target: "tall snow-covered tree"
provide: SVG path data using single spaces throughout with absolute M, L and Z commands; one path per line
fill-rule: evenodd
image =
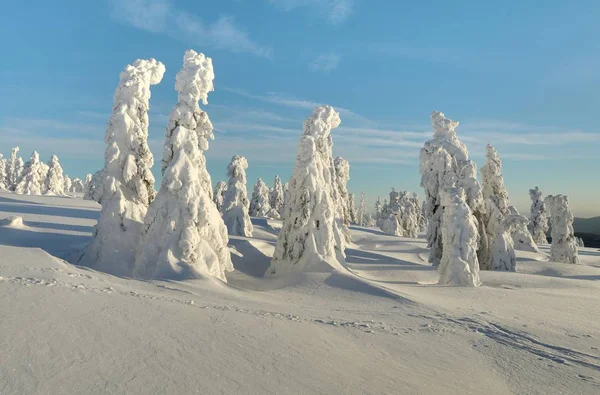
M 499 225 L 495 227 L 496 234 L 495 234 L 491 244 L 491 269 L 497 271 L 516 271 L 516 260 L 514 244 L 512 235 L 516 229 L 527 224 L 527 219 L 521 215 L 507 214 L 503 219 Z
M 579 264 L 577 244 L 574 234 L 573 222 L 574 218 L 568 203 L 568 197 L 564 195 L 548 195 L 544 200 L 545 205 L 549 212 L 550 216 L 551 238 L 552 236 L 551 251 L 551 260 L 557 262 Z
M 349 194 L 347 188 L 347 183 L 350 178 L 350 167 L 348 161 L 341 157 L 336 157 L 334 162 L 336 185 L 338 193 L 339 201 L 338 205 L 341 207 L 343 221 L 347 226 L 352 222 L 351 218 L 352 216 L 350 206 Z
M 339 126 L 340 122 L 339 114 L 330 106 L 321 106 L 314 109 L 313 113 L 304 123 L 304 131 L 299 143 L 295 166 L 289 187 L 289 198 L 286 203 L 283 225 L 279 234 L 269 273 L 278 274 L 296 270 L 314 271 L 342 269 L 345 257 L 344 252 L 346 240 L 339 223 L 336 219 L 338 203 L 338 189 L 332 156 L 333 140 L 331 136 L 331 130 Z
M 283 193 L 284 199 L 281 212 L 280 213 L 280 219 L 283 220 L 284 218 L 285 213 L 287 212 L 286 207 L 287 202 L 288 204 L 289 198 L 289 182 L 285 182 L 283 185 Z
M 477 286 L 481 285 L 479 274 L 479 264 L 477 254 L 479 231 L 477 221 L 466 201 L 466 194 L 462 188 L 450 187 L 442 191 L 443 218 L 442 223 L 443 251 L 438 270 L 440 274 L 439 284 L 446 285 Z
M 357 211 L 357 225 L 360 226 L 366 226 L 367 224 L 367 216 L 366 207 L 365 196 L 364 192 L 361 192 L 360 196 L 359 205 Z
M 188 121 L 198 114 L 197 101 L 202 100 L 206 104 L 208 92 L 212 90 L 212 80 L 214 76 L 211 59 L 188 49 L 184 56 L 184 63 L 176 78 L 176 89 L 179 93 L 178 100 L 170 119 L 177 119 L 181 121 L 175 129 L 167 129 L 165 146 L 169 151 L 167 166 L 164 170 L 160 189 L 148 210 L 145 220 L 142 247 L 137 256 L 134 274 L 141 277 L 176 278 L 215 277 L 226 282 L 225 273 L 233 270 L 229 251 L 227 230 L 221 217 L 206 188 L 210 183 L 210 179 L 206 181 L 206 162 L 203 151 L 209 149 L 204 127 L 197 123 Z
M 505 216 L 509 215 L 509 200 L 508 193 L 504 185 L 502 173 L 502 162 L 495 148 L 489 143 L 487 147 L 486 161 L 484 165 L 481 169 L 482 181 L 482 192 L 486 211 L 483 217 L 487 235 L 491 241 L 498 232 L 497 231 Z
M 548 222 L 548 215 L 542 196 L 542 191 L 536 186 L 535 188 L 529 190 L 530 197 L 532 201 L 530 219 L 528 229 L 537 245 L 544 245 L 548 244 L 547 237 L 546 235 L 549 229 Z
M 206 151 L 208 147 L 208 140 L 214 139 L 213 126 L 206 112 L 201 109 L 196 98 L 198 91 L 203 105 L 208 105 L 208 94 L 214 90 L 214 72 L 211 58 L 207 57 L 192 50 L 188 50 L 184 55 L 184 70 L 187 66 L 187 71 L 182 70 L 176 77 L 176 89 L 178 93 L 178 102 L 170 115 L 162 161 L 162 172 L 164 173 L 173 156 L 172 141 L 168 138 L 179 125 L 195 131 L 198 135 L 199 150 Z M 206 168 L 206 157 L 202 155 L 198 158 L 204 162 L 197 168 L 203 173 L 200 178 L 204 188 L 212 200 L 212 183 L 210 175 Z M 193 87 L 194 91 L 185 91 L 191 87 L 188 83 L 190 74 L 195 76 L 197 85 Z
M 442 113 L 435 110 L 431 115 L 431 121 L 434 131 L 433 138 L 425 143 L 420 154 L 420 161 L 421 185 L 425 191 L 425 212 L 428 223 L 427 238 L 430 249 L 429 261 L 435 266 L 439 264 L 443 249 L 443 242 L 440 230 L 444 208 L 440 194 L 444 189 L 454 186 L 464 189 L 466 202 L 476 219 L 479 231 L 478 246 L 478 262 L 489 262 L 489 245 L 483 222 L 484 207 L 481 187 L 476 177 L 476 165 L 469 159 L 467 147 L 458 139 L 455 130 L 459 123 L 449 119 Z
M 7 183 L 8 183 L 7 174 L 7 160 L 5 159 L 4 158 L 2 154 L 0 154 L 0 191 L 9 189 L 8 188 Z
M 65 193 L 70 193 L 72 189 L 72 180 L 69 176 L 65 174 L 63 178 L 63 189 Z
M 56 155 L 52 155 L 48 164 L 49 170 L 45 181 L 44 193 L 51 193 L 57 195 L 64 195 L 64 182 L 63 170 L 61 166 L 58 158 Z
M 403 191 L 400 195 L 399 204 L 400 202 L 400 222 L 403 229 L 404 236 L 414 238 L 418 237 L 419 230 L 419 226 L 420 208 L 416 206 L 412 196 L 407 191 Z
M 252 237 L 253 227 L 249 215 L 249 201 L 247 195 L 247 189 L 246 170 L 249 166 L 246 158 L 238 155 L 234 155 L 228 167 L 227 174 L 229 178 L 227 189 L 224 196 L 223 209 L 223 219 L 230 235 Z
M 283 185 L 280 177 L 277 174 L 274 179 L 273 189 L 270 192 L 270 203 L 272 210 L 278 215 L 274 216 L 277 219 L 281 218 L 283 212 L 284 200 L 285 200 L 284 193 Z
M 218 211 L 221 212 L 223 204 L 224 199 L 224 195 L 227 189 L 227 183 L 223 181 L 219 181 L 216 185 L 213 192 L 213 200 L 216 206 Z
M 263 182 L 261 178 L 258 178 L 254 188 L 249 207 L 249 215 L 256 217 L 271 217 L 271 212 L 269 190 L 268 186 Z
M 120 81 L 114 96 L 113 111 L 110 118 L 105 137 L 106 147 L 104 168 L 98 174 L 101 196 L 95 196 L 102 207 L 93 238 L 79 259 L 79 263 L 114 274 L 128 276 L 132 274 L 136 251 L 140 242 L 142 227 L 149 204 L 155 198 L 154 179 L 150 169 L 153 164 L 153 157 L 148 146 L 148 114 L 151 85 L 158 84 L 162 79 L 165 69 L 164 65 L 154 59 L 146 60 L 137 59 L 133 64 L 126 66 L 120 75 Z
M 40 161 L 38 153 L 34 151 L 31 156 L 30 160 L 25 165 L 21 179 L 17 185 L 15 191 L 20 194 L 33 195 L 41 195 L 44 189 L 46 177 L 46 169 Z
M 19 157 L 17 156 L 19 151 L 19 147 L 17 146 L 12 148 L 11 153 L 6 163 L 6 179 L 7 189 L 14 191 L 17 185 L 20 180 L 20 175 L 22 166 L 20 166 Z

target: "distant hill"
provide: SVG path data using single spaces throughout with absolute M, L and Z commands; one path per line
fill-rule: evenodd
M 600 217 L 584 218 L 577 218 L 577 216 L 574 220 L 574 228 L 575 232 L 593 234 L 600 235 Z

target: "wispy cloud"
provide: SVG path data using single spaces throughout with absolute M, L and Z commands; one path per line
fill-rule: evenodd
M 237 27 L 233 18 L 224 16 L 211 24 L 207 24 L 200 18 L 184 10 L 179 9 L 169 0 L 110 0 L 112 7 L 112 17 L 118 21 L 149 32 L 165 34 L 186 42 L 226 50 L 237 53 L 249 53 L 261 57 L 270 58 L 272 53 L 271 49 L 263 46 L 251 40 L 246 32 Z
M 272 4 L 283 10 L 288 12 L 300 8 L 311 8 L 312 13 L 315 14 L 320 15 L 327 19 L 330 24 L 337 25 L 343 23 L 351 15 L 353 11 L 355 0 L 267 0 Z
M 315 71 L 329 72 L 336 69 L 338 67 L 341 60 L 341 55 L 334 53 L 329 53 L 327 54 L 321 54 L 310 64 L 310 68 Z

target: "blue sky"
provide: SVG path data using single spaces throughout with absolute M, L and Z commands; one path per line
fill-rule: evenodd
M 212 57 L 216 75 L 215 88 L 205 109 L 216 127 L 216 138 L 207 154 L 209 170 L 214 182 L 225 178 L 226 164 L 235 153 L 247 156 L 249 185 L 261 176 L 270 185 L 276 173 L 287 179 L 291 174 L 302 123 L 316 104 L 331 104 L 341 112 L 342 126 L 334 132 L 334 154 L 347 158 L 351 165 L 350 191 L 366 191 L 370 205 L 377 195 L 384 197 L 391 187 L 420 192 L 418 167 L 419 148 L 430 135 L 429 112 L 437 109 L 462 122 L 457 131 L 479 167 L 483 166 L 486 143 L 494 143 L 504 162 L 504 177 L 513 203 L 522 211 L 529 208 L 528 189 L 538 184 L 544 193 L 568 194 L 576 216 L 600 216 L 598 105 L 600 101 L 600 24 L 600 2 L 594 1 L 531 1 L 484 2 L 480 1 L 429 1 L 409 2 L 374 0 L 154 0 L 40 1 L 24 2 L 8 1 L 0 5 L 0 151 L 6 155 L 17 143 L 25 160 L 35 148 L 46 161 L 52 153 L 58 154 L 68 175 L 81 177 L 102 167 L 104 151 L 103 137 L 120 71 L 135 59 L 155 57 L 168 67 L 162 83 L 152 89 L 150 118 L 150 143 L 158 163 L 168 114 L 175 103 L 174 81 L 185 50 L 191 47 Z

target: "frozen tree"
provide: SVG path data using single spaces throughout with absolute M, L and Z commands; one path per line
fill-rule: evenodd
M 272 215 L 277 219 L 281 218 L 283 213 L 284 199 L 285 199 L 283 186 L 279 175 L 275 175 L 274 182 L 272 190 L 270 192 L 270 203 L 272 210 L 278 215 Z
M 584 242 L 585 241 L 581 238 L 576 238 L 577 242 L 577 246 L 582 248 L 585 247 Z
M 227 189 L 227 183 L 223 181 L 219 181 L 216 185 L 213 192 L 213 200 L 218 210 L 220 213 L 223 205 L 224 198 L 224 195 Z
M 542 196 L 541 190 L 536 186 L 535 188 L 529 190 L 530 197 L 532 201 L 529 226 L 528 228 L 536 244 L 541 245 L 548 244 L 547 237 L 546 235 L 549 229 L 548 222 L 548 216 Z
M 420 154 L 420 162 L 421 184 L 425 192 L 425 213 L 428 224 L 427 235 L 428 245 L 430 249 L 429 261 L 434 265 L 438 265 L 442 256 L 443 242 L 440 230 L 444 208 L 441 202 L 440 192 L 449 187 L 456 186 L 464 189 L 466 202 L 475 217 L 479 232 L 477 255 L 480 263 L 489 262 L 489 248 L 487 235 L 484 228 L 483 221 L 484 207 L 481 187 L 476 177 L 476 166 L 469 158 L 467 148 L 457 137 L 455 130 L 459 123 L 449 119 L 442 113 L 435 110 L 431 115 L 431 121 L 434 131 L 433 138 L 425 143 Z
M 418 237 L 419 229 L 420 208 L 416 206 L 409 192 L 404 191 L 400 193 L 399 204 L 399 213 L 400 217 L 399 221 L 403 229 L 404 236 L 414 238 Z
M 378 221 L 381 216 L 382 212 L 382 204 L 380 200 L 380 197 L 378 196 L 376 201 L 375 202 L 375 220 Z
M 85 193 L 85 188 L 84 183 L 81 179 L 77 178 L 74 178 L 70 181 L 72 181 L 72 186 L 71 191 L 74 193 Z
M 45 193 L 52 193 L 58 195 L 64 195 L 65 192 L 64 187 L 65 179 L 64 181 L 63 171 L 58 158 L 56 155 L 52 155 L 48 164 L 49 168 L 44 189 Z
M 357 225 L 360 226 L 366 226 L 367 222 L 366 221 L 367 214 L 366 209 L 365 195 L 362 191 L 360 195 L 359 205 L 357 211 Z
M 140 242 L 142 227 L 149 204 L 155 198 L 154 179 L 150 169 L 153 164 L 153 157 L 148 146 L 148 114 L 151 85 L 158 84 L 161 80 L 165 71 L 164 65 L 154 59 L 146 60 L 137 59 L 132 65 L 127 65 L 120 75 L 120 81 L 114 96 L 113 110 L 108 125 L 105 137 L 106 147 L 104 168 L 97 174 L 99 190 L 94 192 L 94 200 L 101 203 L 102 207 L 92 240 L 79 259 L 79 263 L 114 274 L 128 276 L 132 274 L 136 251 Z
M 379 222 L 379 228 L 385 233 L 397 236 L 404 236 L 404 233 L 401 221 L 400 194 L 393 187 L 390 193 L 390 202 L 385 204 Z
M 7 189 L 14 191 L 17 185 L 20 180 L 20 175 L 23 167 L 19 161 L 22 158 L 17 157 L 19 151 L 19 147 L 12 147 L 11 153 L 9 157 L 6 162 L 6 180 Z
M 258 178 L 254 188 L 249 207 L 249 215 L 256 217 L 269 217 L 271 213 L 269 190 L 268 186 L 263 182 L 261 178 Z
M 502 162 L 497 152 L 491 144 L 487 144 L 486 162 L 481 169 L 482 181 L 482 192 L 486 211 L 483 217 L 487 235 L 490 240 L 498 233 L 497 231 L 505 216 L 509 215 L 509 202 L 508 193 L 504 185 L 502 173 Z
M 568 197 L 564 195 L 549 195 L 544 200 L 545 205 L 549 212 L 550 216 L 551 238 L 552 238 L 551 251 L 551 261 L 575 264 L 579 264 L 577 245 L 574 234 L 573 222 L 574 218 L 569 206 Z
M 4 158 L 2 154 L 0 154 L 0 191 L 9 189 L 8 188 L 7 169 L 7 160 L 5 159 Z
M 534 252 L 539 252 L 538 248 L 531 235 L 527 227 L 529 220 L 524 216 L 520 215 L 517 209 L 513 206 L 509 206 L 509 215 L 518 216 L 522 217 L 522 221 L 518 222 L 511 228 L 512 230 L 511 236 L 513 239 L 515 249 L 518 250 Z
M 528 221 L 524 216 L 512 214 L 507 214 L 503 219 L 499 225 L 495 229 L 496 233 L 491 244 L 491 269 L 497 271 L 516 271 L 516 260 L 514 244 L 512 235 L 516 229 L 526 226 Z
M 443 251 L 438 270 L 440 274 L 439 284 L 446 285 L 477 286 L 481 285 L 479 274 L 479 265 L 477 253 L 479 233 L 477 221 L 466 201 L 466 194 L 462 188 L 451 187 L 446 189 L 442 192 L 443 218 L 442 223 Z
M 348 206 L 350 221 L 351 224 L 357 224 L 357 210 L 355 206 L 355 196 L 353 193 L 349 193 L 348 196 Z
M 414 207 L 414 214 L 412 214 L 416 217 L 417 227 L 417 237 L 419 232 L 424 232 L 426 229 L 426 220 L 424 214 L 423 208 L 417 193 L 413 193 L 412 198 L 411 196 L 411 201 Z
M 352 216 L 349 195 L 347 188 L 347 183 L 350 178 L 350 167 L 348 161 L 341 157 L 336 157 L 334 161 L 335 177 L 339 200 L 339 207 L 340 205 L 343 221 L 346 226 L 352 223 Z
M 289 182 L 285 182 L 283 185 L 283 193 L 284 199 L 282 209 L 280 215 L 280 219 L 283 220 L 286 212 L 286 204 L 288 203 L 289 199 Z
M 26 163 L 20 180 L 16 187 L 15 191 L 20 194 L 33 195 L 41 195 L 45 187 L 46 173 L 47 175 L 46 169 L 40 161 L 38 153 L 34 151 L 31 156 L 30 160 Z
M 282 228 L 279 234 L 270 270 L 271 274 L 279 274 L 294 270 L 320 270 L 343 269 L 345 256 L 344 252 L 346 240 L 341 225 L 336 219 L 338 212 L 338 186 L 332 158 L 333 140 L 331 136 L 331 130 L 339 126 L 340 122 L 339 114 L 330 106 L 321 106 L 314 109 L 313 113 L 304 123 L 304 131 L 299 143 L 295 166 L 289 187 L 289 196 L 285 206 L 285 214 Z
M 65 193 L 70 193 L 72 189 L 72 182 L 71 178 L 67 175 L 65 174 L 63 178 L 63 189 Z
M 183 67 L 176 77 L 175 87 L 178 92 L 178 101 L 170 115 L 162 161 L 162 172 L 164 173 L 173 157 L 174 153 L 170 136 L 178 126 L 182 126 L 197 133 L 198 137 L 199 149 L 205 152 L 208 148 L 208 140 L 214 139 L 213 126 L 206 112 L 200 109 L 199 100 L 206 106 L 208 102 L 208 94 L 214 90 L 213 81 L 215 77 L 211 58 L 207 57 L 203 54 L 190 49 L 185 52 L 183 60 Z M 204 188 L 212 200 L 212 184 L 210 175 L 206 168 L 206 157 L 202 154 L 198 159 L 204 161 L 197 170 L 202 172 L 200 178 Z
M 84 181 L 84 191 L 87 191 L 91 182 L 92 178 L 92 174 L 88 173 L 85 178 Z
M 92 200 L 96 202 L 101 204 L 101 200 L 103 195 L 103 190 L 104 186 L 103 182 L 104 178 L 104 169 L 94 173 L 86 189 L 84 196 L 84 200 Z
M 245 157 L 235 155 L 228 166 L 227 174 L 229 178 L 227 189 L 224 196 L 223 207 L 223 219 L 230 235 L 252 237 L 253 227 L 249 215 L 249 202 L 247 197 L 246 176 L 246 171 L 248 163 Z
M 16 162 L 15 177 L 15 178 L 17 185 L 23 176 L 25 165 L 23 159 L 20 157 L 18 157 Z M 16 189 L 16 184 L 15 187 Z

